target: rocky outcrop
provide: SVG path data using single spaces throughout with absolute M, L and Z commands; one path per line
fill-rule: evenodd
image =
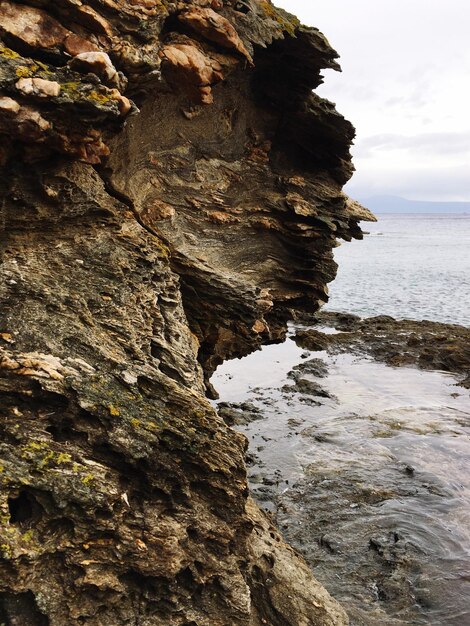
M 224 359 L 248 353 L 263 343 L 282 340 L 292 310 L 313 310 L 327 298 L 327 284 L 336 274 L 332 253 L 336 238 L 362 237 L 358 221 L 372 216 L 340 191 L 352 171 L 348 147 L 355 132 L 330 103 L 313 94 L 323 67 L 337 68 L 336 55 L 323 36 L 267 2 L 117 0 L 0 2 L 1 265 L 0 270 L 0 622 L 29 626 L 81 624 L 92 626 L 138 624 L 142 626 L 337 625 L 347 622 L 344 611 L 332 600 L 249 497 L 244 463 L 245 439 L 226 426 L 207 400 L 212 370 Z
M 415 366 L 427 370 L 437 370 L 457 374 L 460 380 L 458 384 L 466 388 L 470 388 L 470 329 L 462 326 L 422 320 L 398 320 L 385 315 L 362 319 L 354 314 L 323 311 L 312 317 L 308 316 L 310 323 L 319 324 L 320 330 L 314 328 L 297 331 L 295 340 L 302 347 L 313 350 L 325 350 L 331 353 L 352 352 L 356 354 L 365 354 L 394 367 L 407 366 Z M 338 334 L 322 333 L 321 329 L 325 325 L 337 330 Z

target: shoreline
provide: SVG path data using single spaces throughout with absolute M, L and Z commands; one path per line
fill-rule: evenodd
M 297 334 L 296 339 L 300 346 L 315 348 L 316 340 L 321 349 L 341 352 L 349 351 L 359 354 L 367 354 L 377 360 L 392 366 L 414 365 L 425 370 L 443 371 L 461 376 L 460 385 L 470 389 L 470 328 L 462 325 L 420 320 L 398 319 L 385 315 L 363 318 L 354 314 L 331 311 L 321 311 L 313 317 L 301 316 L 297 318 L 313 325 L 312 331 Z M 314 329 L 317 325 L 333 327 L 339 333 L 321 338 L 322 332 Z
M 242 360 L 225 364 L 216 375 L 216 385 L 222 396 L 217 408 L 227 424 L 244 433 L 249 442 L 247 460 L 250 488 L 259 505 L 269 511 L 287 541 L 306 558 L 316 577 L 347 610 L 352 624 L 373 626 L 377 623 L 400 626 L 412 623 L 445 626 L 463 623 L 468 615 L 459 598 L 465 596 L 465 573 L 469 540 L 466 518 L 470 505 L 469 452 L 470 414 L 467 407 L 469 329 L 455 325 L 394 319 L 383 316 L 363 320 L 350 314 L 323 312 L 311 318 L 297 317 L 287 343 L 270 346 Z

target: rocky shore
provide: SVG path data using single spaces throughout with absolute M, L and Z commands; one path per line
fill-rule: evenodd
M 182 3 L 163 0 L 34 0 L 22 2 L 0 1 L 0 170 L 0 623 L 25 626 L 125 626 L 338 626 L 348 621 L 344 610 L 315 579 L 304 560 L 287 543 L 249 495 L 245 463 L 246 437 L 227 426 L 206 398 L 215 395 L 209 380 L 215 368 L 227 358 L 248 354 L 263 344 L 283 340 L 292 311 L 313 311 L 326 299 L 327 285 L 337 272 L 332 252 L 337 239 L 362 238 L 359 221 L 374 217 L 341 191 L 353 171 L 349 149 L 355 130 L 329 103 L 315 94 L 323 68 L 339 69 L 336 53 L 318 30 L 306 27 L 265 0 L 188 0 Z
M 218 414 L 249 438 L 247 461 L 252 492 L 262 507 L 270 511 L 286 539 L 304 555 L 318 577 L 344 605 L 353 624 L 362 626 L 424 624 L 454 626 L 468 622 L 468 532 L 470 449 L 470 414 L 468 401 L 469 329 L 453 325 L 378 317 L 367 319 L 344 313 L 322 312 L 312 317 L 303 316 L 292 325 L 290 339 L 281 346 L 272 346 L 241 361 L 224 364 L 212 381 L 221 394 Z
M 425 370 L 439 370 L 457 374 L 460 380 L 459 385 L 470 389 L 470 329 L 462 326 L 428 321 L 397 320 L 389 316 L 379 316 L 363 319 L 353 314 L 321 311 L 313 317 L 303 317 L 312 325 L 312 329 L 296 332 L 296 340 L 299 346 L 314 350 L 325 350 L 331 353 L 350 352 L 357 354 L 369 355 L 377 360 L 392 366 L 407 366 L 414 365 Z M 323 325 L 337 330 L 337 334 L 327 334 L 320 332 Z

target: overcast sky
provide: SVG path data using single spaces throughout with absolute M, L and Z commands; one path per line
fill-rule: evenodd
M 353 196 L 364 199 L 372 195 L 392 194 L 419 200 L 450 200 L 470 201 L 470 0 L 274 0 L 275 4 L 297 15 L 303 23 L 319 28 L 338 52 L 343 73 L 325 70 L 325 84 L 318 89 L 319 94 L 335 102 L 339 111 L 355 125 L 358 134 L 353 151 L 356 173 L 346 189 Z

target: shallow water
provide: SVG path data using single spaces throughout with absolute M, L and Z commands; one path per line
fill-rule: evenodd
M 470 624 L 470 409 L 468 391 L 456 386 L 452 375 L 409 368 L 395 368 L 348 354 L 330 356 L 323 352 L 308 353 L 289 339 L 284 344 L 269 346 L 243 359 L 225 362 L 211 379 L 224 402 L 249 402 L 260 410 L 262 418 L 237 428 L 249 437 L 249 477 L 252 490 L 261 505 L 273 512 L 287 540 L 304 554 L 318 577 L 335 597 L 345 604 L 354 625 L 421 624 L 463 626 Z M 287 374 L 300 364 L 303 368 L 313 358 L 322 359 L 329 369 L 326 378 L 300 371 L 300 378 L 319 384 L 330 398 L 287 389 L 296 382 Z
M 363 230 L 369 232 L 362 241 L 345 242 L 335 250 L 335 259 L 339 265 L 338 275 L 330 287 L 330 300 L 326 309 L 354 313 L 364 317 L 385 314 L 398 318 L 438 321 L 470 326 L 470 215 L 435 215 L 379 215 L 377 223 L 362 223 Z

